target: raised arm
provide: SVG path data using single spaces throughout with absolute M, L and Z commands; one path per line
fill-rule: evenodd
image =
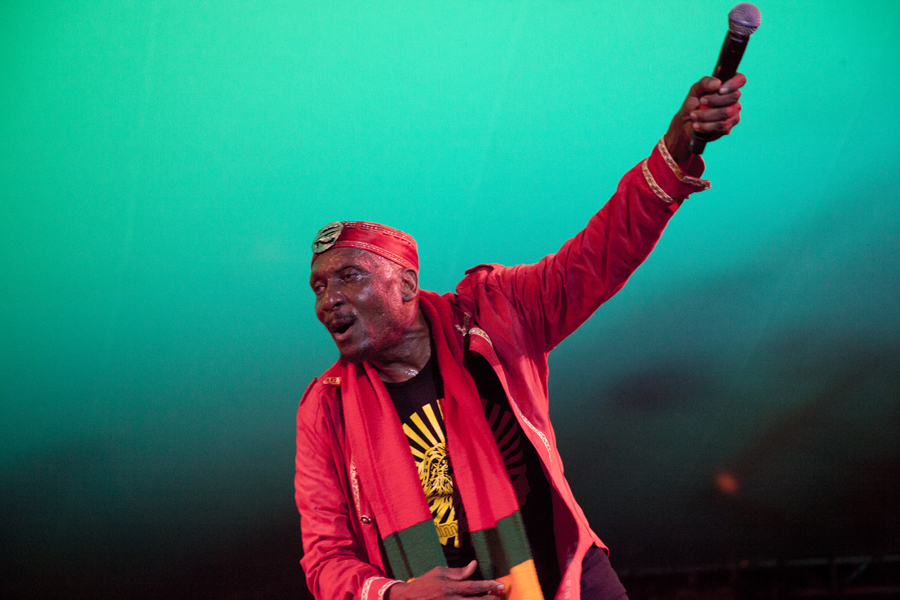
M 564 244 L 560 250 L 535 264 L 504 268 L 494 265 L 487 265 L 474 269 L 458 288 L 459 295 L 486 294 L 494 299 L 487 305 L 494 307 L 505 299 L 511 311 L 531 333 L 531 339 L 538 341 L 545 351 L 549 351 L 585 321 L 604 302 L 617 292 L 653 249 L 668 221 L 689 193 L 708 189 L 710 183 L 699 178 L 705 168 L 701 157 L 688 154 L 691 130 L 709 133 L 715 138 L 728 134 L 740 119 L 740 89 L 746 80 L 740 73 L 723 85 L 714 78 L 706 77 L 691 86 L 688 96 L 672 120 L 669 129 L 648 157 L 625 174 L 612 197 L 590 220 L 586 228 Z

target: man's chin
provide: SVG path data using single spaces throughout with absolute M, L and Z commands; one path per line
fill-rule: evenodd
M 361 356 L 353 354 L 346 354 L 342 353 L 339 358 L 344 362 L 358 364 L 365 362 L 365 358 Z
M 348 339 L 336 344 L 342 360 L 351 363 L 359 363 L 363 362 L 378 363 L 383 361 L 386 356 L 390 356 L 392 348 L 397 344 L 397 340 L 387 340 L 386 344 L 384 340 L 374 340 L 368 338 L 354 342 Z
M 352 363 L 361 363 L 371 359 L 371 352 L 367 348 L 356 346 L 348 346 L 346 347 L 338 346 L 341 360 Z

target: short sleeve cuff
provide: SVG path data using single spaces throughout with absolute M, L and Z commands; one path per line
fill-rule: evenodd
M 364 582 L 360 596 L 361 600 L 383 600 L 388 589 L 395 584 L 399 583 L 403 583 L 402 581 L 384 577 L 370 577 Z
M 694 192 L 708 190 L 711 185 L 709 181 L 699 178 L 705 169 L 705 165 L 701 156 L 694 154 L 686 167 L 683 171 L 670 154 L 663 139 L 660 139 L 650 156 L 642 162 L 642 168 L 643 174 L 649 187 L 658 198 L 668 204 L 682 201 Z

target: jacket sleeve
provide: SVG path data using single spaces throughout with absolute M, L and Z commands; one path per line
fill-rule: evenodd
M 367 562 L 368 554 L 359 519 L 354 508 L 354 495 L 346 471 L 346 464 L 333 418 L 315 396 L 318 386 L 312 384 L 301 401 L 297 419 L 297 451 L 295 463 L 295 499 L 300 513 L 304 555 L 300 562 L 306 574 L 308 586 L 314 597 L 320 600 L 380 599 L 388 587 L 398 581 L 385 576 L 381 568 Z
M 546 351 L 552 349 L 588 319 L 599 306 L 616 293 L 654 248 L 671 216 L 690 193 L 709 188 L 709 182 L 698 178 L 704 167 L 701 157 L 695 155 L 686 173 L 679 169 L 660 140 L 650 156 L 625 174 L 612 197 L 590 220 L 585 228 L 562 246 L 560 250 L 535 264 L 505 268 L 498 265 L 483 265 L 470 270 L 458 289 L 460 295 L 479 295 L 478 291 L 466 287 L 483 286 L 481 292 L 495 298 L 498 293 L 504 296 L 533 339 Z

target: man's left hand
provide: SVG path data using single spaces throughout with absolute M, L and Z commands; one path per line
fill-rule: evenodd
M 741 104 L 738 102 L 741 96 L 740 88 L 746 83 L 746 77 L 739 73 L 724 83 L 713 77 L 704 77 L 693 85 L 681 107 L 672 120 L 669 129 L 665 135 L 665 143 L 670 153 L 679 164 L 686 164 L 690 159 L 689 145 L 692 131 L 705 134 L 708 140 L 712 141 L 730 133 L 733 128 L 740 120 Z

